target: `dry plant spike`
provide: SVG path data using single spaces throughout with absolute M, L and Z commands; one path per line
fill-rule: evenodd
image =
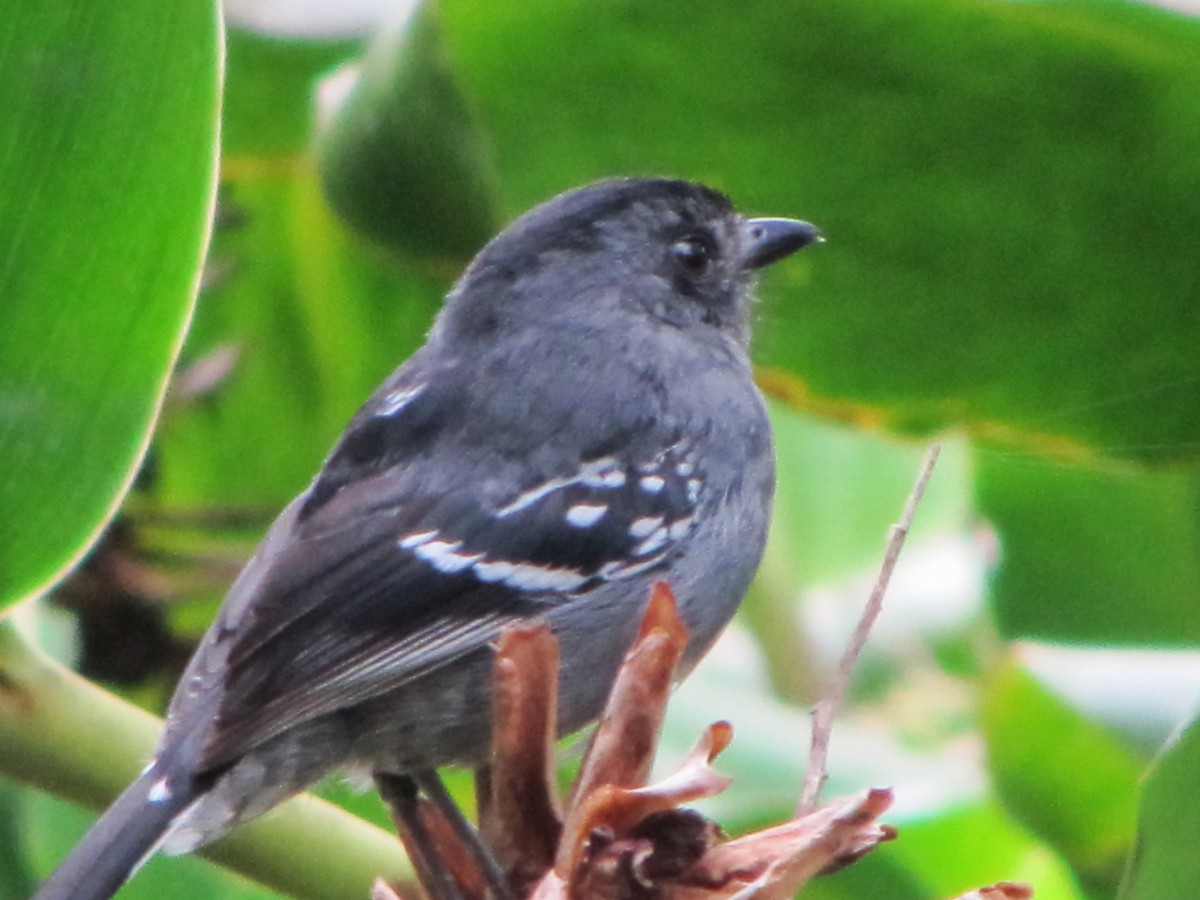
M 675 597 L 669 586 L 662 581 L 654 583 L 638 636 L 627 653 L 608 697 L 603 715 L 586 753 L 573 792 L 572 803 L 601 785 L 636 786 L 643 784 L 648 776 L 674 675 L 686 644 L 686 630 L 678 615 Z
M 554 869 L 562 878 L 569 878 L 579 864 L 590 829 L 591 804 L 589 798 L 599 791 L 642 786 L 649 772 L 674 675 L 686 644 L 686 630 L 679 619 L 674 594 L 664 582 L 657 582 L 653 587 L 639 635 L 623 661 L 599 724 L 586 754 L 573 790 Z
M 500 636 L 494 670 L 494 714 L 492 763 L 480 799 L 480 833 L 519 896 L 551 867 L 562 828 L 557 809 L 553 753 L 556 724 L 559 659 L 558 642 L 546 624 L 508 628 Z
M 650 595 L 637 638 L 635 640 L 632 649 L 652 632 L 661 630 L 669 633 L 681 642 L 686 642 L 687 631 L 678 614 L 678 604 L 672 588 L 666 581 L 660 580 L 653 583 Z
M 956 900 L 1030 900 L 1034 895 L 1033 888 L 1026 884 L 1013 882 L 1000 882 L 993 885 L 975 890 L 959 896 Z
M 896 833 L 888 826 L 879 824 L 877 820 L 891 805 L 892 793 L 885 789 L 873 789 L 821 809 L 806 816 L 712 847 L 692 870 L 684 875 L 680 886 L 671 888 L 664 896 L 670 900 L 713 900 L 732 897 L 771 900 L 791 898 L 802 885 L 817 874 L 840 868 L 894 837 Z
M 694 768 L 698 766 L 710 766 L 715 758 L 724 753 L 727 746 L 733 743 L 733 726 L 725 722 L 712 722 L 706 729 L 694 746 L 683 759 L 679 766 L 680 770 Z
M 833 720 L 845 697 L 854 667 L 867 641 L 870 631 L 879 615 L 890 578 L 941 450 L 940 445 L 934 444 L 926 453 L 916 483 L 909 495 L 899 520 L 892 528 L 881 569 L 864 610 L 829 684 L 812 711 L 812 734 L 808 765 L 797 813 L 803 815 L 816 809 L 820 792 L 825 780 L 828 752 Z
M 728 788 L 732 782 L 731 778 L 720 774 L 711 768 L 712 761 L 732 742 L 733 728 L 727 721 L 711 724 L 698 743 L 688 754 L 675 772 L 652 784 L 622 792 L 628 799 L 629 814 L 638 816 L 630 824 L 655 812 L 673 808 L 690 801 L 715 796 Z M 638 815 L 636 807 L 642 809 Z M 618 828 L 621 823 L 613 822 Z
M 606 784 L 578 798 L 580 808 L 572 814 L 572 832 L 585 842 L 588 836 L 601 830 L 613 834 L 626 834 L 654 814 L 673 810 L 684 803 L 717 795 L 729 787 L 733 780 L 711 769 L 712 760 L 730 743 L 733 728 L 722 721 L 710 726 L 701 740 L 675 772 L 660 781 L 637 788 L 621 788 Z

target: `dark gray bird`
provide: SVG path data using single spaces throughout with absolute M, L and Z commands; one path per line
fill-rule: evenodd
M 36 895 L 37 900 L 108 898 L 149 853 L 192 851 L 342 766 L 401 774 L 485 761 L 490 739 L 491 643 L 507 625 L 533 619 L 548 620 L 562 644 L 560 732 L 569 732 L 597 718 L 655 579 L 670 580 L 691 640 L 684 665 L 693 664 L 730 620 L 760 560 L 771 510 L 774 470 L 771 428 L 747 358 L 754 271 L 820 238 L 814 226 L 790 219 L 746 219 L 718 191 L 673 179 L 606 181 L 558 196 L 521 217 L 483 248 L 453 289 L 424 346 L 390 376 L 355 415 L 311 486 L 283 511 L 233 587 L 176 690 L 153 762 L 107 811 Z

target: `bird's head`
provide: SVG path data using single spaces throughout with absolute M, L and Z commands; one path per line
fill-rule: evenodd
M 580 321 L 633 313 L 683 328 L 714 328 L 734 334 L 744 344 L 747 338 L 753 272 L 822 238 L 819 230 L 804 221 L 776 218 L 747 218 L 737 212 L 726 195 L 694 182 L 658 178 L 608 180 L 561 194 L 519 217 L 481 250 L 448 298 L 444 327 L 466 335 L 488 335 L 510 323 Z

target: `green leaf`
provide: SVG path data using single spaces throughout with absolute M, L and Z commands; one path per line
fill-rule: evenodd
M 352 224 L 381 243 L 422 255 L 459 260 L 468 259 L 496 231 L 493 174 L 479 130 L 445 61 L 433 3 L 421 3 L 379 35 L 367 54 L 355 83 L 319 142 L 319 166 L 323 186 L 333 207 Z
M 1017 881 L 1033 885 L 1037 900 L 1084 900 L 1082 894 L 1063 860 L 1020 828 L 993 800 L 985 800 L 900 824 L 898 840 L 888 847 L 915 873 L 920 873 L 930 890 L 927 896 L 950 897 L 999 881 Z
M 264 525 L 285 502 L 304 488 L 353 412 L 383 378 L 419 345 L 439 302 L 444 282 L 368 252 L 332 215 L 319 196 L 313 168 L 302 163 L 277 173 L 241 172 L 223 184 L 222 205 L 244 221 L 214 237 L 213 258 L 228 274 L 201 299 L 184 360 L 196 361 L 224 347 L 232 347 L 237 357 L 230 375 L 199 403 L 171 410 L 155 439 L 160 462 L 156 497 L 166 506 L 260 505 Z
M 772 282 L 757 345 L 758 359 L 790 374 L 809 409 L 916 431 L 964 422 L 975 432 L 1048 449 L 1149 459 L 1195 458 L 1200 442 L 1195 363 L 1200 331 L 1195 305 L 1200 279 L 1194 248 L 1200 210 L 1200 22 L 1140 5 L 1090 2 L 980 3 L 975 0 L 859 0 L 756 3 L 753 15 L 737 4 L 533 1 L 519 5 L 449 0 L 442 5 L 451 61 L 490 136 L 510 213 L 565 187 L 605 174 L 668 173 L 711 181 L 752 212 L 805 216 L 823 227 L 830 242 L 781 268 Z
M 1136 806 L 1136 786 L 1145 764 L 1105 729 L 1079 715 L 1020 667 L 1018 657 L 998 667 L 985 687 L 982 714 L 983 733 L 988 747 L 989 766 L 999 797 L 1014 816 L 1055 849 L 1069 862 L 1087 888 L 1111 895 L 1132 840 Z
M 10 86 L 0 124 L 0 375 L 0 607 L 45 587 L 84 550 L 115 508 L 142 454 L 188 319 L 207 238 L 215 182 L 220 46 L 216 5 L 210 0 L 164 4 L 151 0 L 102 5 L 84 0 L 51 4 L 22 0 L 7 7 L 0 25 L 0 82 Z
M 1200 818 L 1196 810 L 1196 799 L 1200 794 L 1200 729 L 1194 721 L 1165 751 L 1156 761 L 1142 787 L 1136 847 L 1117 900 L 1192 900 L 1200 880 L 1200 856 L 1195 852 L 1200 843 Z
M 27 833 L 23 827 L 26 809 L 31 795 L 4 779 L 0 779 L 0 900 L 24 900 L 31 895 L 36 884 L 26 858 Z
M 877 898 L 889 900 L 928 900 L 930 895 L 928 889 L 896 859 L 889 846 L 885 844 L 860 861 L 827 877 L 818 878 L 805 885 L 799 896 L 806 900 L 860 900 L 864 898 Z
M 980 512 L 990 520 L 999 538 L 1001 554 L 990 593 L 1000 630 L 1006 636 L 1111 644 L 1195 645 L 1200 639 L 1200 605 L 1184 600 L 1200 596 L 1200 481 L 1188 472 L 1145 473 L 1131 469 L 1109 470 L 1063 465 L 984 450 L 978 456 L 976 491 Z

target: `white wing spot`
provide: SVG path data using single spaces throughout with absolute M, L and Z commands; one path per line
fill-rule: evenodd
M 598 575 L 607 580 L 618 580 L 639 574 L 656 566 L 664 559 L 665 554 L 659 554 L 637 563 L 617 562 L 611 562 L 604 565 Z
M 644 517 L 634 520 L 629 527 L 629 533 L 632 538 L 640 540 L 647 537 L 663 524 L 664 518 L 660 516 L 655 517 Z
M 616 459 L 611 457 L 606 457 L 584 464 L 576 480 L 587 487 L 618 488 L 624 486 L 626 478 L 625 473 Z
M 486 582 L 501 582 L 517 590 L 547 590 L 568 591 L 578 588 L 587 581 L 587 577 L 573 569 L 545 567 L 533 564 L 504 561 L 482 561 L 474 564 L 474 571 L 479 580 Z
M 410 550 L 423 544 L 437 536 L 437 530 L 426 530 L 428 531 L 418 532 L 404 536 L 398 541 L 398 545 L 401 549 Z
M 695 462 L 689 458 L 681 461 L 675 467 L 678 475 L 685 478 L 693 474 L 695 470 Z
M 427 562 L 443 573 L 452 574 L 460 572 L 470 567 L 483 559 L 484 553 L 466 554 L 457 552 L 462 545 L 462 541 L 431 540 L 416 547 L 414 551 L 415 555 Z
M 427 385 L 421 384 L 406 388 L 399 388 L 388 393 L 383 399 L 382 406 L 373 414 L 378 417 L 386 417 L 391 416 L 399 412 L 418 396 L 426 390 Z
M 693 521 L 692 517 L 685 517 L 685 518 L 677 520 L 671 524 L 668 531 L 671 541 L 678 541 L 685 537 L 690 531 Z
M 697 478 L 692 478 L 687 481 L 687 496 L 690 504 L 695 505 L 698 501 L 703 484 L 701 480 Z
M 569 525 L 579 528 L 588 528 L 595 524 L 603 518 L 609 507 L 605 504 L 595 504 L 581 503 L 572 506 L 567 510 L 565 518 Z
M 639 478 L 639 485 L 641 489 L 647 492 L 656 494 L 662 491 L 665 486 L 666 482 L 663 477 L 655 475 L 649 475 Z
M 668 539 L 668 529 L 665 527 L 659 527 L 634 549 L 634 556 L 643 556 L 653 553 L 663 547 L 666 543 Z
M 161 803 L 167 801 L 171 796 L 171 792 L 167 783 L 166 776 L 157 780 L 151 787 L 147 795 L 148 801 L 152 803 Z
M 503 518 L 527 508 L 554 491 L 567 486 L 573 482 L 569 479 L 552 479 L 532 489 L 524 492 L 511 502 L 497 511 L 497 516 Z
M 503 518 L 526 509 L 554 491 L 577 484 L 593 488 L 620 488 L 625 484 L 626 476 L 618 461 L 612 457 L 604 457 L 584 464 L 574 476 L 550 479 L 520 494 L 512 501 L 497 511 L 496 516 Z

